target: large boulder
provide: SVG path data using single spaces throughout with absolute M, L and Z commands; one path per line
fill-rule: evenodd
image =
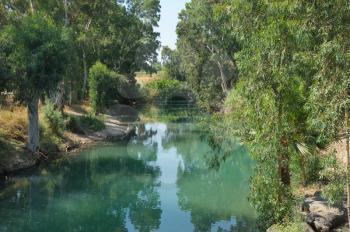
M 326 200 L 322 199 L 319 193 L 317 193 L 311 197 L 307 197 L 304 201 L 302 209 L 305 213 L 306 217 L 306 222 L 313 227 L 315 231 L 320 232 L 328 232 L 343 225 L 347 222 L 347 213 L 345 207 L 341 207 L 329 206 Z

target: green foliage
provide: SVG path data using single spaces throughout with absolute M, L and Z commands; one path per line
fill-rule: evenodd
M 195 90 L 200 100 L 208 105 L 218 105 L 228 92 L 236 80 L 237 75 L 234 55 L 239 49 L 236 38 L 232 31 L 230 19 L 231 12 L 228 11 L 229 6 L 226 6 L 227 1 L 194 0 L 187 4 L 185 8 L 179 15 L 179 22 L 177 26 L 177 33 L 178 37 L 177 44 L 177 50 L 168 55 L 168 62 L 175 71 L 185 76 L 186 80 L 193 90 Z
M 191 93 L 185 85 L 177 80 L 165 78 L 161 78 L 148 83 L 144 87 L 146 91 L 149 98 L 152 99 L 159 101 L 165 101 L 165 102 L 169 99 L 173 97 L 184 97 L 186 101 L 187 100 L 187 96 Z
M 55 135 L 60 135 L 64 129 L 64 120 L 63 116 L 61 112 L 55 109 L 54 105 L 50 100 L 46 100 L 46 105 L 45 105 L 43 110 L 45 118 L 49 125 L 49 126 L 53 133 L 57 134 Z
M 304 229 L 301 223 L 297 223 L 289 222 L 287 223 L 280 224 L 274 225 L 272 227 L 272 231 L 275 232 L 300 232 L 304 230 Z
M 48 93 L 56 88 L 58 82 L 62 79 L 66 69 L 69 40 L 63 28 L 56 26 L 52 20 L 40 14 L 34 14 L 36 15 L 23 17 L 17 25 L 6 26 L 2 32 L 11 43 L 7 58 L 7 64 L 11 67 L 12 81 L 11 89 L 15 92 L 17 98 L 22 101 L 27 102 L 31 101 L 34 97 L 38 97 L 45 92 Z
M 32 152 L 37 152 L 39 148 L 39 136 L 38 105 L 40 97 L 45 94 L 49 95 L 50 91 L 55 91 L 58 83 L 63 79 L 68 61 L 69 39 L 64 28 L 58 26 L 48 17 L 43 14 L 34 13 L 21 17 L 21 20 L 10 25 L 6 25 L 0 32 L 0 38 L 7 38 L 6 46 L 1 46 L 0 55 L 5 61 L 5 66 L 9 80 L 6 84 L 6 90 L 13 91 L 17 100 L 27 104 L 29 120 L 28 129 L 28 140 L 27 147 Z
M 331 204 L 337 204 L 342 205 L 345 195 L 345 189 L 344 187 L 347 182 L 347 171 L 345 166 L 339 162 L 334 151 L 332 153 L 325 155 L 322 161 L 323 169 L 320 174 L 321 179 L 327 182 L 327 183 L 323 189 L 322 194 L 329 202 Z
M 159 33 L 154 30 L 160 18 L 160 0 L 137 0 L 113 1 L 107 0 L 85 1 L 80 0 L 74 1 L 55 1 L 33 0 L 33 9 L 29 1 L 0 1 L 0 28 L 20 25 L 25 18 L 33 14 L 43 15 L 59 28 L 65 27 L 65 34 L 69 34 L 69 46 L 64 46 L 60 49 L 50 48 L 52 52 L 59 54 L 69 49 L 69 53 L 65 57 L 70 63 L 63 68 L 56 65 L 58 70 L 62 70 L 65 80 L 64 84 L 67 93 L 64 100 L 71 102 L 85 97 L 87 77 L 83 74 L 99 59 L 111 69 L 128 77 L 131 86 L 135 84 L 134 77 L 134 72 L 142 69 L 147 71 L 154 70 L 153 64 L 157 62 L 157 51 L 160 44 L 158 40 Z M 0 87 L 4 88 L 7 82 L 8 66 L 10 60 L 3 58 L 3 47 L 18 47 L 16 41 L 0 36 L 0 60 L 1 64 L 0 71 Z M 37 26 L 50 34 L 51 30 L 45 30 L 44 26 Z M 33 57 L 22 56 L 34 61 Z M 44 34 L 38 38 L 45 38 Z M 52 76 L 49 80 L 56 80 Z M 61 36 L 55 36 L 58 40 Z M 22 63 L 22 59 L 17 62 Z
M 348 17 L 350 8 L 344 6 L 348 5 L 345 0 L 330 4 L 329 2 L 283 1 L 268 2 L 262 1 L 211 1 L 211 5 L 206 5 L 206 1 L 192 1 L 180 15 L 180 22 L 177 30 L 179 35 L 178 48 L 184 63 L 187 81 L 198 88 L 205 77 L 204 73 L 212 73 L 207 57 L 210 57 L 203 46 L 223 54 L 227 51 L 226 55 L 233 60 L 239 76 L 239 80 L 227 98 L 225 106 L 230 113 L 226 123 L 227 134 L 239 136 L 248 147 L 251 155 L 256 161 L 256 170 L 251 182 L 251 202 L 256 208 L 265 229 L 275 223 L 280 223 L 291 216 L 293 201 L 289 179 L 306 184 L 317 180 L 320 173 L 325 176 L 324 172 L 333 171 L 325 194 L 335 203 L 334 193 L 342 193 L 341 187 L 345 182 L 341 171 L 334 173 L 335 167 L 329 168 L 321 163 L 316 146 L 324 147 L 338 137 L 339 132 L 344 126 L 344 112 L 349 109 L 349 50 L 350 44 L 348 39 L 350 30 Z M 223 39 L 223 44 L 215 38 L 230 38 L 232 47 Z M 212 52 L 213 57 L 220 61 L 216 53 Z M 329 159 L 325 163 L 332 164 Z
M 91 114 L 84 116 L 70 116 L 67 121 L 66 124 L 67 129 L 74 133 L 81 134 L 85 134 L 89 132 L 93 132 L 102 130 L 106 127 L 102 119 Z
M 181 58 L 179 52 L 176 50 L 172 50 L 168 47 L 166 46 L 162 48 L 161 56 L 162 58 L 162 63 L 165 69 L 165 70 L 170 78 L 175 79 L 180 81 L 184 81 L 185 79 L 185 74 L 181 68 Z
M 309 141 L 313 141 L 311 131 L 307 131 L 307 113 L 304 108 L 306 102 L 305 98 L 309 79 L 299 68 L 295 54 L 300 50 L 297 35 L 300 26 L 294 16 L 298 14 L 297 2 L 289 3 L 282 1 L 271 4 L 261 0 L 255 3 L 238 1 L 231 6 L 238 11 L 232 15 L 232 20 L 238 27 L 234 32 L 238 38 L 244 35 L 244 39 L 240 40 L 241 50 L 234 55 L 240 78 L 236 87 L 229 96 L 226 104 L 231 110 L 230 120 L 248 147 L 252 156 L 257 162 L 254 176 L 251 182 L 251 202 L 258 212 L 262 226 L 265 229 L 271 225 L 280 222 L 291 217 L 294 202 L 290 187 L 291 169 L 291 160 L 299 154 L 296 144 L 308 144 Z
M 118 100 L 118 87 L 126 83 L 125 78 L 122 76 L 108 69 L 106 65 L 102 64 L 101 62 L 97 62 L 95 65 L 90 68 L 89 73 L 89 88 L 90 102 L 94 113 L 101 113 L 112 104 L 113 100 Z
M 164 91 L 166 93 L 171 91 L 174 89 L 178 89 L 181 87 L 181 83 L 179 81 L 171 79 L 161 78 L 163 79 L 160 79 L 147 83 L 146 87 L 151 90 L 158 92 Z
M 291 170 L 293 174 L 293 180 L 296 185 L 301 185 L 306 186 L 315 183 L 319 182 L 320 177 L 320 173 L 323 168 L 321 156 L 317 153 L 310 153 L 304 154 L 298 153 L 292 156 L 290 167 L 291 165 Z
M 338 138 L 338 133 L 345 126 L 344 121 L 344 115 L 345 111 L 349 111 L 350 105 L 349 97 L 350 81 L 349 77 L 350 61 L 350 54 L 349 56 L 350 44 L 349 38 L 350 32 L 350 23 L 348 19 L 350 12 L 348 5 L 347 0 L 342 0 L 331 4 L 324 2 L 317 4 L 309 4 L 309 14 L 304 18 L 309 22 L 313 22 L 306 29 L 309 37 L 310 45 L 303 55 L 304 63 L 308 64 L 311 71 L 312 69 L 313 82 L 310 91 L 307 108 L 310 111 L 309 120 L 310 127 L 315 128 L 320 134 L 318 138 L 320 142 L 329 142 Z

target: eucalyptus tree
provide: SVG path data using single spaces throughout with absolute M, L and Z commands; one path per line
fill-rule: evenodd
M 302 57 L 306 65 L 312 72 L 314 79 L 312 83 L 311 90 L 308 100 L 309 119 L 310 127 L 318 130 L 320 134 L 318 138 L 320 142 L 327 143 L 343 138 L 341 134 L 345 135 L 346 140 L 347 162 L 347 171 L 349 174 L 350 165 L 349 142 L 349 117 L 348 117 L 350 106 L 350 9 L 350 5 L 349 1 L 343 0 L 331 2 L 320 1 L 314 2 L 303 1 L 308 10 L 308 14 L 304 17 L 304 25 L 303 30 L 308 33 L 309 39 L 311 46 L 304 52 Z M 349 213 L 350 211 L 350 185 L 348 179 L 347 190 L 347 196 L 348 200 L 347 207 Z
M 150 68 L 157 58 L 157 49 L 159 48 L 158 33 L 154 31 L 154 27 L 157 26 L 160 16 L 160 5 L 159 0 L 121 0 L 117 1 L 113 0 L 99 0 L 91 1 L 79 0 L 75 1 L 71 0 L 54 0 L 50 1 L 42 0 L 21 1 L 15 0 L 2 0 L 6 12 L 13 21 L 20 20 L 21 16 L 28 15 L 31 11 L 40 12 L 51 17 L 58 25 L 65 26 L 70 32 L 70 37 L 72 42 L 71 51 L 68 55 L 70 60 L 69 70 L 66 74 L 65 89 L 73 89 L 84 97 L 87 89 L 87 84 L 88 70 L 97 60 L 101 60 L 111 69 L 129 76 L 132 83 L 135 70 Z M 78 79 L 79 76 L 83 77 Z
M 39 100 L 42 95 L 55 89 L 57 85 L 64 75 L 67 63 L 67 57 L 69 41 L 64 30 L 60 27 L 56 26 L 52 20 L 40 14 L 32 14 L 34 15 L 23 16 L 20 21 L 6 27 L 1 32 L 2 36 L 5 36 L 11 43 L 7 56 L 7 65 L 9 65 L 11 73 L 11 87 L 14 92 L 17 99 L 27 105 L 28 111 L 28 149 L 32 152 L 38 152 L 39 146 L 39 133 L 38 106 Z
M 172 78 L 176 79 L 180 81 L 185 81 L 185 74 L 181 67 L 182 65 L 182 58 L 178 50 L 173 50 L 167 46 L 166 46 L 162 48 L 161 54 L 162 64 L 170 78 Z
M 153 28 L 159 20 L 159 12 L 160 8 L 159 1 L 122 1 L 100 0 L 99 1 L 91 2 L 78 1 L 71 5 L 72 12 L 79 12 L 72 22 L 72 26 L 77 32 L 77 43 L 81 54 L 84 74 L 83 83 L 83 94 L 86 90 L 87 76 L 87 69 L 94 64 L 97 60 L 101 60 L 105 64 L 112 70 L 130 77 L 130 81 L 133 82 L 132 78 L 135 71 L 149 68 L 151 64 L 155 62 L 159 45 L 158 37 L 159 35 Z
M 11 42 L 6 34 L 2 33 L 0 33 L 0 64 L 1 62 L 0 69 L 0 93 L 3 91 L 10 90 L 10 69 L 9 65 L 7 61 L 8 57 L 11 47 Z
M 308 37 L 301 28 L 304 16 L 308 9 L 298 1 L 280 1 L 269 4 L 265 1 L 232 1 L 230 8 L 232 15 L 231 21 L 235 26 L 233 30 L 242 48 L 235 56 L 240 77 L 239 82 L 230 95 L 228 105 L 232 110 L 232 120 L 236 122 L 243 139 L 247 144 L 253 157 L 257 162 L 254 176 L 251 181 L 251 201 L 260 214 L 260 221 L 263 227 L 267 227 L 274 223 L 278 223 L 291 217 L 293 197 L 291 190 L 291 176 L 290 163 L 292 158 L 301 155 L 298 151 L 302 149 L 304 143 L 313 143 L 313 132 L 307 126 L 307 112 L 305 108 L 308 92 L 312 77 L 299 58 L 308 44 Z M 302 39 L 306 44 L 300 43 Z
M 220 78 L 222 91 L 227 94 L 231 87 L 231 82 L 235 75 L 228 75 L 236 72 L 236 69 L 233 57 L 233 55 L 238 49 L 238 48 L 235 38 L 225 26 L 229 25 L 229 12 L 225 9 L 221 9 L 224 5 L 225 1 L 211 0 L 206 0 L 202 1 L 194 0 L 187 4 L 186 7 L 179 15 L 179 22 L 177 26 L 178 42 L 180 53 L 188 51 L 192 52 L 194 56 L 202 56 L 207 57 L 208 65 L 215 65 L 220 74 L 216 76 Z M 185 49 L 181 49 L 182 46 Z

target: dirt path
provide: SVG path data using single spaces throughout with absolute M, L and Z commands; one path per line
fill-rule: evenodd
M 347 160 L 346 147 L 346 141 L 347 140 L 343 139 L 339 141 L 337 141 L 332 143 L 326 151 L 325 151 L 321 153 L 325 154 L 334 150 L 336 151 L 336 155 L 339 161 L 345 164 L 346 164 Z
M 104 115 L 105 120 L 104 122 L 106 127 L 104 130 L 97 132 L 94 133 L 94 135 L 104 140 L 116 140 L 123 139 L 129 136 L 134 131 L 134 127 L 124 122 L 119 121 L 117 117 L 116 116 L 108 115 Z
M 105 114 L 101 115 L 104 119 L 105 129 L 101 131 L 95 132 L 91 134 L 84 136 L 74 135 L 76 134 L 70 135 L 73 137 L 72 140 L 76 140 L 83 143 L 89 143 L 94 141 L 109 140 L 122 140 L 127 138 L 134 134 L 135 128 L 130 124 L 132 123 L 122 120 L 123 117 L 130 117 L 131 113 L 135 113 L 126 110 L 119 106 L 110 110 Z M 66 109 L 66 113 L 69 115 L 79 116 L 83 116 L 84 112 L 80 110 Z M 123 114 L 122 114 L 118 111 L 123 111 Z

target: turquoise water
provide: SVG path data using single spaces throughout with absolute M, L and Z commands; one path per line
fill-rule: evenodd
M 139 137 L 131 141 L 112 144 L 103 144 L 87 149 L 71 159 L 59 162 L 12 177 L 10 181 L 2 186 L 0 193 L 0 231 L 27 232 L 89 232 L 150 231 L 179 232 L 196 231 L 201 232 L 216 231 L 254 231 L 255 214 L 247 200 L 249 178 L 251 174 L 252 166 L 245 149 L 237 143 L 233 149 L 233 154 L 220 167 L 213 169 L 208 167 L 208 158 L 214 153 L 202 133 L 192 123 L 166 123 L 154 122 L 138 127 Z

